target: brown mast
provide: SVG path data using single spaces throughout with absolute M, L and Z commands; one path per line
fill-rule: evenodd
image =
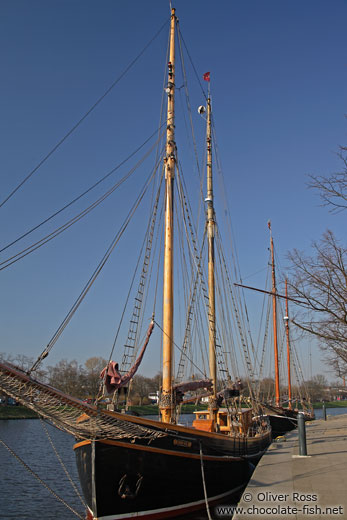
M 216 326 L 215 303 L 215 255 L 214 248 L 215 226 L 214 217 L 213 194 L 212 163 L 212 150 L 211 127 L 211 102 L 210 95 L 208 95 L 207 104 L 207 134 L 206 138 L 207 144 L 207 196 L 205 200 L 207 204 L 207 225 L 208 247 L 208 280 L 209 302 L 209 364 L 210 378 L 213 384 L 212 393 L 210 400 L 210 419 L 216 420 L 216 417 L 218 408 L 216 404 L 217 396 L 217 379 L 216 356 Z
M 271 223 L 269 220 L 268 225 L 270 232 L 270 245 L 271 255 L 272 277 L 272 295 L 273 317 L 273 325 L 274 347 L 275 376 L 275 398 L 276 406 L 280 406 L 280 398 L 279 375 L 279 365 L 278 346 L 277 323 L 277 318 L 276 281 L 275 273 L 274 252 L 274 247 L 271 229 Z
M 286 316 L 284 317 L 285 323 L 286 332 L 287 346 L 287 354 L 288 386 L 288 408 L 292 410 L 292 403 L 291 380 L 291 376 L 290 353 L 290 347 L 289 324 L 288 301 L 287 278 L 285 281 L 285 295 L 286 299 L 285 302 Z
M 165 167 L 165 228 L 164 261 L 163 298 L 163 381 L 162 394 L 160 406 L 161 416 L 163 422 L 171 422 L 173 417 L 172 381 L 173 367 L 173 258 L 173 191 L 175 167 L 175 161 L 174 106 L 175 80 L 175 27 L 176 19 L 174 7 L 171 11 L 170 42 L 170 50 L 168 68 L 168 78 L 167 91 L 168 95 L 167 116 L 167 129 Z

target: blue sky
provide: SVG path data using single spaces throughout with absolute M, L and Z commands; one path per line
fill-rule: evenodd
M 340 239 L 345 240 L 344 214 L 332 215 L 320 205 L 317 195 L 306 187 L 308 174 L 325 175 L 339 170 L 338 147 L 347 143 L 346 107 L 347 61 L 346 29 L 347 5 L 345 1 L 299 0 L 177 1 L 175 5 L 183 37 L 199 76 L 210 69 L 214 118 L 236 244 L 243 278 L 249 285 L 264 286 L 264 272 L 254 275 L 266 266 L 268 258 L 268 235 L 267 220 L 271 219 L 280 268 L 285 272 L 287 251 L 296 248 L 309 251 L 311 241 L 319 238 L 326 228 L 332 228 Z M 1 175 L 1 198 L 7 195 L 38 163 L 95 102 L 138 54 L 169 17 L 169 2 L 162 0 L 141 1 L 37 0 L 8 0 L 1 3 L 0 37 L 2 80 L 0 101 Z M 168 31 L 166 27 L 139 61 L 79 128 L 35 174 L 0 210 L 2 225 L 1 244 L 5 245 L 95 182 L 154 132 L 158 124 Z M 118 225 L 118 212 L 126 209 L 125 191 L 50 244 L 1 273 L 0 351 L 37 355 L 49 340 L 103 253 Z M 106 327 L 107 320 L 114 320 L 119 310 L 116 281 L 109 266 L 100 281 L 52 353 L 51 364 L 64 357 L 86 359 L 96 353 L 107 357 L 115 326 Z M 108 296 L 108 307 L 94 307 L 88 300 L 102 294 L 112 283 L 116 292 Z M 314 349 L 312 372 L 327 372 L 320 360 L 321 352 Z M 192 110 L 204 101 L 197 84 L 193 89 Z M 250 309 L 256 322 L 259 303 L 254 295 L 249 297 Z M 124 278 L 127 274 L 127 262 L 117 267 Z M 302 345 L 303 358 L 308 357 L 307 342 Z M 152 362 L 149 368 L 155 373 L 161 366 Z M 84 325 L 92 319 L 94 324 L 91 331 Z M 137 238 L 135 228 L 129 243 Z

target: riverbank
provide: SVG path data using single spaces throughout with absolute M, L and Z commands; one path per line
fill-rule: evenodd
M 159 407 L 156 405 L 145 405 L 141 406 L 133 406 L 129 409 L 133 412 L 139 415 L 159 415 Z M 191 414 L 195 411 L 205 410 L 207 405 L 199 404 L 198 405 L 192 404 L 187 404 L 182 406 L 181 414 Z
M 324 404 L 326 408 L 343 408 L 347 407 L 347 402 L 346 400 L 342 401 L 343 400 L 339 401 L 324 402 L 313 403 L 312 405 L 314 409 L 322 409 Z
M 31 410 L 23 406 L 12 405 L 8 406 L 2 405 L 0 407 L 0 419 L 6 420 L 11 419 L 32 419 L 39 418 L 37 414 Z

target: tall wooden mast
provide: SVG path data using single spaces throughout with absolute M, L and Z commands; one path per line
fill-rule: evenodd
M 216 345 L 216 327 L 215 304 L 215 255 L 214 248 L 215 226 L 214 216 L 213 193 L 212 164 L 212 149 L 211 126 L 211 102 L 210 95 L 208 95 L 207 104 L 207 131 L 206 135 L 207 153 L 207 196 L 205 200 L 207 204 L 207 226 L 208 248 L 208 274 L 209 308 L 209 366 L 210 378 L 213 383 L 213 392 L 210 401 L 210 419 L 216 419 L 217 408 L 216 404 L 217 392 Z
M 292 402 L 291 379 L 291 364 L 290 347 L 289 324 L 288 300 L 287 278 L 285 281 L 285 304 L 286 314 L 284 318 L 285 322 L 286 335 L 287 345 L 287 364 L 288 384 L 288 408 L 292 410 Z
M 276 284 L 275 270 L 274 253 L 274 247 L 271 229 L 271 224 L 269 221 L 268 225 L 270 230 L 270 247 L 271 255 L 272 277 L 272 296 L 273 318 L 273 328 L 274 350 L 275 376 L 275 398 L 276 406 L 280 406 L 280 397 L 279 374 L 279 366 L 278 345 L 277 322 L 277 315 Z
M 171 14 L 170 37 L 170 48 L 168 68 L 168 78 L 167 91 L 168 95 L 167 116 L 167 130 L 166 147 L 165 168 L 165 232 L 164 255 L 163 301 L 163 381 L 161 403 L 160 403 L 162 422 L 171 422 L 173 417 L 172 381 L 173 367 L 173 254 L 173 192 L 175 168 L 175 151 L 176 147 L 175 142 L 174 108 L 175 80 L 175 26 L 176 22 L 175 9 L 171 9 Z

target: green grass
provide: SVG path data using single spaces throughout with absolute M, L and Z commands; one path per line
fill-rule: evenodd
M 17 419 L 38 418 L 37 414 L 31 410 L 23 406 L 10 406 L 0 405 L 0 419 Z M 130 411 L 134 411 L 140 415 L 159 415 L 159 410 L 157 405 L 140 405 L 130 407 Z M 206 406 L 198 405 L 198 407 L 194 404 L 187 404 L 182 407 L 182 413 L 192 413 L 197 410 L 206 409 Z
M 136 405 L 129 407 L 129 410 L 137 413 L 140 415 L 158 415 L 159 411 L 158 406 L 156 405 L 146 405 L 138 406 L 140 405 Z M 182 412 L 180 413 L 188 413 L 188 414 L 192 413 L 197 410 L 202 410 L 206 409 L 206 405 L 199 405 L 191 404 L 187 404 L 182 406 Z
M 158 413 L 158 406 L 156 405 L 133 405 L 135 406 L 130 406 L 129 409 L 130 412 L 134 412 L 140 415 L 157 415 Z
M 7 406 L 1 405 L 0 408 L 0 420 L 3 419 L 19 419 L 38 418 L 37 414 L 31 410 L 23 406 Z
M 344 401 L 336 401 L 324 402 L 326 408 L 334 408 L 347 407 L 347 402 L 346 400 Z M 323 403 L 321 402 L 316 402 L 318 403 L 313 403 L 312 405 L 314 409 L 322 409 L 323 405 Z

